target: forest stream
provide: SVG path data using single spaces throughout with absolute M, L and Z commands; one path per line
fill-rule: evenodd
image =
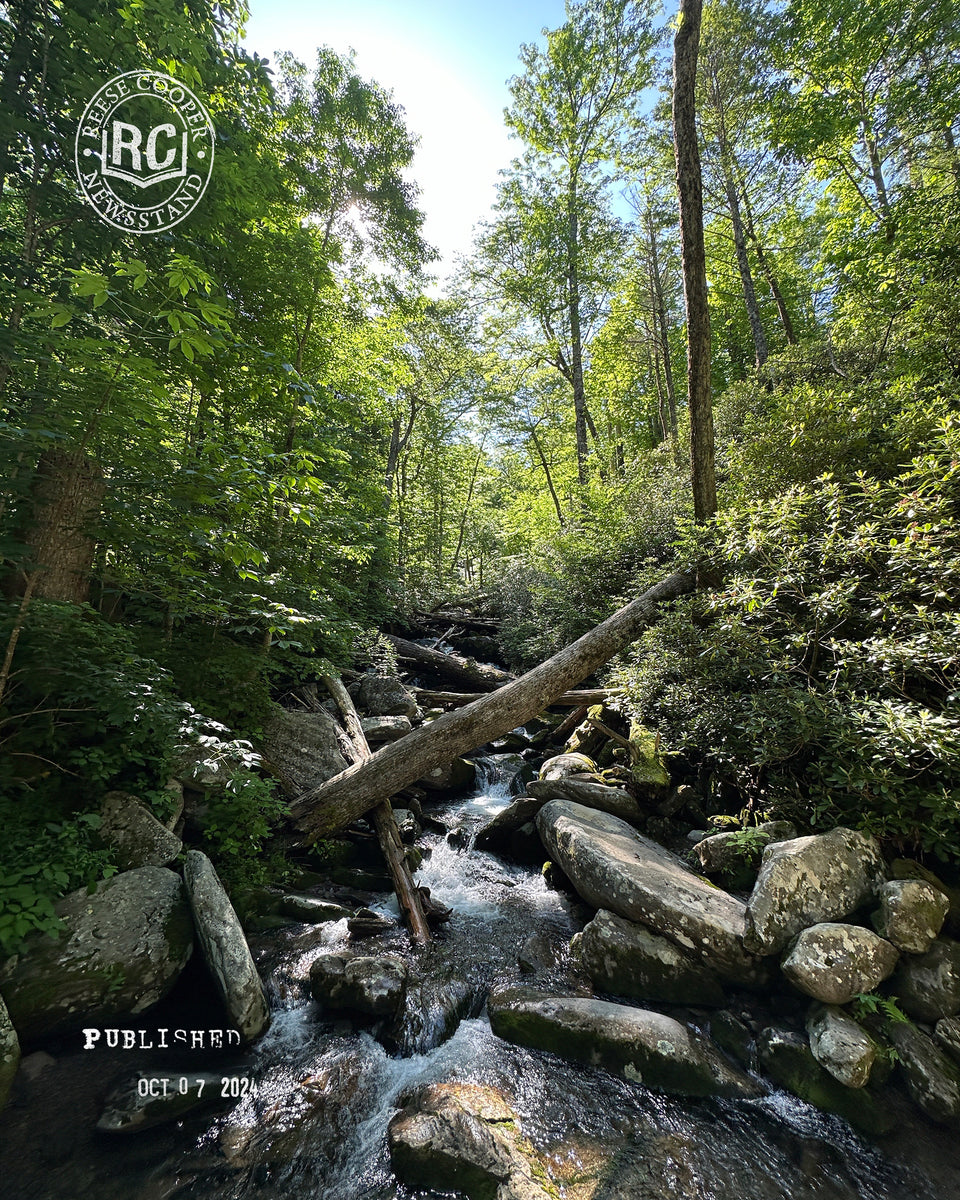
M 495 1037 L 486 1018 L 485 998 L 492 983 L 534 977 L 540 990 L 570 993 L 581 985 L 568 975 L 565 946 L 591 915 L 573 898 L 552 888 L 534 868 L 512 865 L 472 847 L 477 828 L 509 804 L 517 756 L 495 755 L 477 759 L 479 787 L 431 813 L 418 880 L 455 915 L 418 959 L 401 1020 L 385 1045 L 348 1021 L 331 1020 L 310 995 L 307 979 L 313 960 L 347 948 L 347 921 L 275 930 L 252 942 L 273 1010 L 271 1029 L 250 1051 L 218 1054 L 107 1050 L 85 1054 L 73 1039 L 57 1057 L 34 1053 L 23 1065 L 30 1082 L 22 1101 L 8 1109 L 0 1162 L 1 1194 L 14 1200 L 69 1200 L 92 1194 L 100 1200 L 240 1200 L 243 1196 L 295 1200 L 386 1200 L 440 1195 L 399 1185 L 391 1169 L 386 1127 L 407 1093 L 425 1084 L 455 1082 L 493 1088 L 506 1100 L 560 1195 L 633 1200 L 930 1200 L 957 1195 L 960 1162 L 948 1138 L 905 1108 L 899 1131 L 881 1146 L 862 1139 L 845 1123 L 767 1085 L 759 1099 L 684 1101 Z M 106 1093 L 129 1073 L 211 1071 L 243 1094 L 142 1134 L 104 1134 L 93 1129 Z M 169 1001 L 143 1027 L 217 1025 L 202 979 L 187 974 Z M 363 944 L 362 954 L 396 953 L 415 963 L 406 931 L 398 925 Z M 392 896 L 373 906 L 384 915 L 398 916 Z M 686 1019 L 707 1029 L 710 1015 L 692 1009 Z

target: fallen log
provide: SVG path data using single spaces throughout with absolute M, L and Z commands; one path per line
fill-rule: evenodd
M 550 707 L 566 707 L 577 708 L 604 702 L 614 696 L 621 694 L 617 689 L 584 689 L 569 691 L 553 700 Z M 408 690 L 413 691 L 419 703 L 435 704 L 447 704 L 461 706 L 482 698 L 490 693 L 482 692 L 473 692 L 467 693 L 440 691 L 426 688 L 413 687 Z
M 388 800 L 384 799 L 374 806 L 371 815 L 381 849 L 392 879 L 399 906 L 406 915 L 413 940 L 422 946 L 430 942 L 430 935 L 423 909 L 422 897 L 412 878 L 392 808 Z M 372 753 L 366 739 L 358 713 L 348 692 L 341 680 L 334 676 L 322 676 L 323 682 L 340 709 L 346 727 L 348 738 L 355 749 L 355 756 L 359 763 L 371 760 Z
M 291 806 L 291 816 L 308 844 L 350 823 L 380 801 L 456 757 L 502 735 L 536 715 L 637 637 L 641 630 L 657 618 L 658 605 L 695 589 L 694 576 L 675 572 L 550 659 L 492 693 L 444 715 L 377 751 L 369 760 L 354 765 L 314 789 L 304 793 Z
M 512 674 L 492 667 L 433 650 L 388 633 L 387 638 L 395 647 L 400 658 L 415 663 L 424 669 L 441 677 L 482 692 L 489 692 L 515 679 Z

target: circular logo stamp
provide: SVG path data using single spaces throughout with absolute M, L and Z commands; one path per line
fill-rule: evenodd
M 175 78 L 155 71 L 143 70 L 121 73 L 103 86 L 89 102 L 81 119 L 75 141 L 75 168 L 84 196 L 102 219 L 115 228 L 138 234 L 157 233 L 177 225 L 196 207 L 208 184 L 214 159 L 214 127 L 208 112 L 189 88 Z

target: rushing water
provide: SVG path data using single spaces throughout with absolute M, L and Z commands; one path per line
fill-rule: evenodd
M 39 1077 L 33 1126 L 20 1114 L 21 1147 L 0 1149 L 0 1194 L 22 1200 L 66 1200 L 90 1194 L 101 1200 L 269 1200 L 412 1200 L 390 1171 L 386 1127 L 405 1094 L 421 1084 L 452 1080 L 496 1086 L 518 1114 L 524 1135 L 544 1157 L 558 1183 L 591 1200 L 931 1200 L 960 1195 L 955 1166 L 925 1123 L 901 1143 L 924 1160 L 924 1171 L 860 1139 L 844 1124 L 779 1091 L 755 1101 L 682 1101 L 494 1038 L 484 1014 L 484 1000 L 492 981 L 519 977 L 518 954 L 526 944 L 538 987 L 568 990 L 563 949 L 586 915 L 530 868 L 516 867 L 471 848 L 476 829 L 509 802 L 509 782 L 490 758 L 480 762 L 483 781 L 474 794 L 435 813 L 449 832 L 426 835 L 427 858 L 417 876 L 455 915 L 429 948 L 414 957 L 402 929 L 362 944 L 364 953 L 403 953 L 413 972 L 403 1020 L 377 1040 L 345 1021 L 329 1021 L 309 997 L 310 963 L 349 945 L 345 922 L 310 928 L 297 925 L 274 935 L 261 961 L 274 1014 L 271 1029 L 252 1050 L 221 1069 L 253 1081 L 249 1093 L 230 1106 L 128 1137 L 90 1134 L 88 1116 L 65 1153 L 51 1150 L 43 1096 L 69 1104 L 71 1072 L 81 1070 L 74 1052 Z M 574 1185 L 605 1162 L 605 1181 L 593 1190 Z M 42 1092 L 42 1079 L 61 1069 L 59 1089 Z M 72 1086 L 90 1090 L 89 1071 Z M 381 910 L 396 915 L 394 902 L 383 900 Z

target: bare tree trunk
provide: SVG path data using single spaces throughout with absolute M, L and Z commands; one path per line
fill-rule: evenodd
M 707 290 L 703 223 L 702 178 L 697 136 L 695 91 L 702 8 L 702 0 L 680 0 L 679 24 L 674 41 L 673 121 L 687 328 L 688 393 L 691 427 L 691 463 L 695 520 L 705 522 L 715 514 L 717 507 L 710 369 L 710 321 Z
M 290 813 L 308 844 L 350 823 L 374 805 L 442 765 L 529 720 L 636 638 L 643 628 L 657 619 L 658 605 L 694 589 L 694 579 L 688 574 L 674 573 L 550 659 L 490 695 L 443 716 L 377 751 L 370 760 L 353 766 L 292 802 Z
M 568 306 L 571 335 L 571 380 L 573 391 L 578 471 L 578 480 L 581 485 L 586 484 L 588 478 L 587 465 L 588 454 L 587 431 L 587 418 L 583 372 L 578 259 L 579 237 L 576 188 L 575 182 L 571 181 L 568 199 Z
M 419 894 L 408 865 L 396 821 L 389 800 L 385 799 L 374 807 L 372 815 L 379 842 L 390 872 L 400 908 L 406 915 L 414 941 L 423 946 L 430 941 L 430 933 L 422 907 Z M 323 682 L 340 709 L 351 741 L 355 748 L 358 761 L 363 762 L 370 760 L 372 755 L 353 701 L 340 679 L 333 676 L 323 676 Z
M 559 524 L 562 530 L 565 524 L 563 512 L 557 495 L 552 477 L 543 449 L 534 429 L 530 429 L 531 439 L 536 450 L 545 474 L 548 490 L 554 505 Z
M 33 490 L 34 524 L 27 536 L 29 555 L 38 571 L 35 596 L 80 605 L 87 600 L 94 553 L 94 541 L 85 528 L 99 512 L 105 489 L 102 471 L 83 451 L 47 450 L 40 458 Z
M 515 679 L 513 675 L 493 667 L 467 661 L 454 656 L 433 650 L 393 635 L 386 635 L 397 651 L 399 657 L 413 661 L 429 671 L 463 685 L 484 691 L 491 691 Z
M 791 345 L 797 344 L 797 337 L 781 290 L 771 264 L 754 226 L 748 192 L 741 178 L 741 190 L 744 202 L 745 231 L 753 245 L 757 261 L 770 289 L 787 342 Z
M 654 326 L 659 332 L 660 345 L 664 366 L 666 393 L 669 410 L 669 429 L 671 441 L 675 444 L 678 436 L 677 405 L 668 337 L 668 330 L 662 281 L 660 273 L 658 248 L 655 228 L 653 222 L 652 209 L 648 207 L 647 220 L 651 254 L 651 281 L 653 290 L 654 310 Z

